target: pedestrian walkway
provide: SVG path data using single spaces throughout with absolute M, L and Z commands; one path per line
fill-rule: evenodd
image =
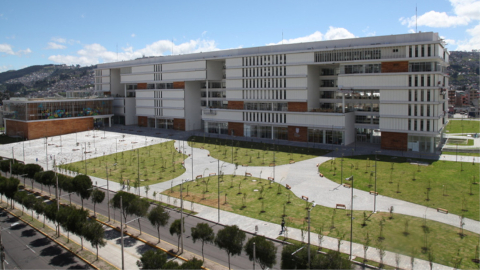
M 48 139 L 46 145 L 43 139 L 33 140 L 26 143 L 31 145 L 26 149 L 27 153 L 24 157 L 27 163 L 35 163 L 35 159 L 39 158 L 39 164 L 47 168 L 51 169 L 48 153 L 55 156 L 58 164 L 67 163 L 83 160 L 83 149 L 87 150 L 87 158 L 97 157 L 106 154 L 124 151 L 167 141 L 174 137 L 178 140 L 174 144 L 181 151 L 192 156 L 185 159 L 184 165 L 186 170 L 183 174 L 174 179 L 150 186 L 150 196 L 154 191 L 159 193 L 185 181 L 192 180 L 198 175 L 207 176 L 211 173 L 217 173 L 243 175 L 247 172 L 256 177 L 267 179 L 272 176 L 278 184 L 291 186 L 291 190 L 299 197 L 306 196 L 320 205 L 333 208 L 337 203 L 344 204 L 350 209 L 350 189 L 344 188 L 336 183 L 324 177 L 319 177 L 316 165 L 327 161 L 344 153 L 365 154 L 373 154 L 375 149 L 366 147 L 350 148 L 342 148 L 334 151 L 328 155 L 290 164 L 273 167 L 260 166 L 256 167 L 237 167 L 231 163 L 217 160 L 208 155 L 208 151 L 203 149 L 189 147 L 187 142 L 182 141 L 195 133 L 176 133 L 172 131 L 153 132 L 157 130 L 133 128 L 128 135 L 112 131 L 88 132 L 67 135 Z M 437 213 L 435 209 L 379 195 L 377 199 L 377 211 L 387 212 L 389 207 L 393 206 L 396 213 L 418 217 L 440 222 L 459 227 L 459 215 Z M 259 228 L 258 232 L 272 238 L 276 238 L 280 229 L 280 225 L 254 219 L 227 212 L 221 211 L 221 224 L 237 224 L 242 229 L 254 233 L 255 225 Z M 374 197 L 367 192 L 354 189 L 354 210 L 372 211 Z M 217 209 L 195 204 L 184 203 L 198 213 L 199 217 L 217 221 Z M 14 156 L 20 160 L 22 143 L 0 146 L 0 156 Z M 382 155 L 391 155 L 400 154 L 414 158 L 434 158 L 434 156 L 408 152 L 388 151 L 382 150 Z M 465 230 L 480 233 L 480 222 L 465 218 Z M 289 238 L 301 241 L 300 230 L 289 228 Z M 326 237 L 325 244 L 330 249 L 336 249 L 337 239 Z M 395 254 L 387 252 L 385 258 L 385 263 L 395 266 Z M 355 244 L 353 250 L 355 256 L 363 257 L 363 249 L 361 244 Z M 370 247 L 368 257 L 379 261 L 378 251 Z M 121 184 L 110 181 L 109 186 L 112 191 L 122 190 Z M 93 182 L 100 186 L 106 186 L 106 180 L 99 178 L 91 177 Z M 409 257 L 401 257 L 401 268 L 408 268 Z M 436 159 L 455 161 L 455 156 L 443 155 Z M 479 162 L 478 158 L 473 161 L 473 157 L 463 157 L 462 162 Z M 305 143 L 288 142 L 288 144 L 305 147 Z M 428 264 L 423 265 L 422 261 L 416 260 L 420 268 L 427 268 Z M 347 244 L 342 244 L 340 251 L 345 252 Z M 145 195 L 145 187 L 140 187 L 140 194 Z M 92 140 L 94 136 L 107 138 L 99 138 L 92 144 Z M 162 196 L 162 201 L 170 200 L 166 196 Z M 168 138 L 158 138 L 159 135 Z M 84 148 L 80 147 L 83 142 Z

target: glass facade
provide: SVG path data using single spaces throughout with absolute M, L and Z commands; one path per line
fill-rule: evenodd
M 308 132 L 308 142 L 318 143 L 331 144 L 343 144 L 343 141 L 344 131 L 329 130 L 315 129 L 310 129 L 309 127 Z
M 10 114 L 5 116 L 7 118 L 28 121 L 35 120 L 54 119 L 76 117 L 103 115 L 113 114 L 112 104 L 112 100 L 79 100 L 75 101 L 69 100 L 60 100 L 62 101 L 38 102 L 19 102 L 5 103 L 4 106 L 6 111 L 10 112 Z
M 272 128 L 271 126 L 251 125 L 244 125 L 244 136 L 247 137 L 264 138 L 271 139 L 272 137 Z
M 226 122 L 205 122 L 204 127 L 204 131 L 207 133 L 219 134 L 223 134 L 227 135 L 228 133 L 228 123 Z

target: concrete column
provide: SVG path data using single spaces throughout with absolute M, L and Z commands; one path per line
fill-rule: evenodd
M 326 130 L 323 130 L 323 144 L 327 143 L 326 142 Z
M 111 127 L 112 117 L 110 115 L 109 120 L 109 127 Z

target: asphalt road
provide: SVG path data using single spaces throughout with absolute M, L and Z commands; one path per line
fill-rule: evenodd
M 64 249 L 43 235 L 17 219 L 2 211 L 0 214 L 0 224 L 2 231 L 2 242 L 5 248 L 6 257 L 6 261 L 5 265 L 6 269 L 89 269 L 88 265 L 69 252 Z
M 197 223 L 208 223 L 216 234 L 223 226 L 206 220 L 184 214 L 185 224 L 184 249 L 197 254 L 201 256 L 201 241 L 193 242 L 191 235 L 191 228 L 196 226 Z M 205 260 L 213 261 L 228 268 L 228 260 L 227 253 L 217 247 L 213 244 L 206 243 L 204 249 Z M 160 227 L 161 241 L 166 241 L 176 246 L 178 239 L 176 235 L 170 235 L 169 230 L 171 223 L 175 220 L 180 218 L 180 213 L 173 210 L 169 212 L 170 216 L 169 223 L 164 227 Z M 241 256 L 234 256 L 230 258 L 231 269 L 253 269 L 253 263 L 248 258 L 248 256 L 243 250 Z M 158 235 L 156 228 L 151 225 L 147 218 L 141 218 L 142 233 L 147 233 L 155 237 Z M 96 205 L 96 212 L 108 217 L 107 202 L 107 195 L 101 204 Z M 280 263 L 282 247 L 281 243 L 273 242 L 277 249 L 277 263 L 272 269 L 280 269 Z M 120 222 L 121 212 L 110 208 L 111 217 Z M 74 194 L 71 194 L 72 203 L 76 203 L 77 205 L 81 205 L 81 198 Z M 84 200 L 84 207 L 93 210 L 93 203 L 89 200 Z M 129 227 L 139 229 L 138 222 L 135 221 L 128 224 Z M 134 216 L 127 216 L 127 222 L 138 217 Z M 26 183 L 27 188 L 31 188 L 31 182 L 27 179 Z M 39 189 L 42 187 L 35 181 L 34 186 Z M 253 235 L 247 233 L 247 237 L 244 243 Z M 116 193 L 110 192 L 111 199 Z M 68 196 L 63 196 L 63 200 L 68 200 Z M 52 195 L 54 195 L 54 188 L 52 188 Z M 257 263 L 256 268 L 261 269 Z M 45 186 L 44 191 L 49 190 Z M 176 252 L 176 248 L 171 251 Z M 64 191 L 62 194 L 66 194 Z

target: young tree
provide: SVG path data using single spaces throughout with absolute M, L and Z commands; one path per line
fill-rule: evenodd
M 75 193 L 79 196 L 81 197 L 82 205 L 82 210 L 83 208 L 83 203 L 84 199 L 89 199 L 91 195 L 92 191 L 92 187 L 93 185 L 91 180 L 89 176 L 83 175 L 77 175 L 77 176 L 73 178 L 73 185 L 75 188 Z
M 264 236 L 256 236 L 249 239 L 244 247 L 245 251 L 249 257 L 249 260 L 252 261 L 254 260 L 254 252 L 253 248 L 255 242 L 255 257 L 256 261 L 263 270 L 267 267 L 271 269 L 276 262 L 276 255 L 277 249 L 272 242 L 267 240 Z
M 215 243 L 220 249 L 224 249 L 227 253 L 228 257 L 229 270 L 230 268 L 230 256 L 240 255 L 242 250 L 243 244 L 244 239 L 245 240 L 246 236 L 244 232 L 239 229 L 236 225 L 231 226 L 227 226 L 223 229 L 219 230 L 215 239 Z
M 56 175 L 54 171 L 46 171 L 42 173 L 41 180 L 44 185 L 48 186 L 49 190 L 49 194 L 51 195 L 51 186 L 55 185 L 56 183 Z
M 33 213 L 34 207 L 36 203 L 36 199 L 35 195 L 31 194 L 30 194 L 26 196 L 23 201 L 23 204 L 27 209 L 32 211 L 32 221 L 34 214 Z
M 169 213 L 165 211 L 163 206 L 159 205 L 158 205 L 150 211 L 147 217 L 152 225 L 156 227 L 157 229 L 159 244 L 160 242 L 160 226 L 164 227 L 167 224 L 170 217 Z
M 67 219 L 67 225 L 66 223 L 67 230 L 80 237 L 81 239 L 81 248 L 83 251 L 83 227 L 88 217 L 88 210 L 78 209 L 75 208 L 75 207 L 71 207 L 74 209 L 69 215 Z
M 215 235 L 212 228 L 206 223 L 197 223 L 196 227 L 192 227 L 191 229 L 191 233 L 192 239 L 194 243 L 198 240 L 202 240 L 202 257 L 204 261 L 204 245 L 206 242 L 209 243 L 213 243 L 214 239 L 215 239 Z
M 150 204 L 147 198 L 138 198 L 132 202 L 130 208 L 131 213 L 135 214 L 135 215 L 140 218 L 137 219 L 139 226 L 140 232 L 140 236 L 142 233 L 141 224 L 140 222 L 142 217 L 144 217 L 147 215 Z
M 178 239 L 177 240 L 177 252 L 179 252 L 179 246 L 181 234 L 182 234 L 181 229 L 181 221 L 180 219 L 176 219 L 171 225 L 169 231 L 172 236 L 175 234 L 176 234 Z
M 26 173 L 28 178 L 34 178 L 35 174 L 35 173 L 43 171 L 43 169 L 40 165 L 36 164 L 26 164 L 23 169 L 23 172 L 25 175 Z
M 97 261 L 98 259 L 98 248 L 106 245 L 106 241 L 104 239 L 104 230 L 101 224 L 97 223 L 96 221 L 90 220 L 86 222 L 85 222 L 83 227 L 82 230 L 82 234 L 85 238 L 85 239 L 91 243 L 91 245 L 95 247 L 96 249 Z
M 39 199 L 36 199 L 33 209 L 37 212 L 37 215 L 42 214 L 44 217 L 43 223 L 43 227 L 45 227 L 45 206 L 47 206 L 43 203 L 43 199 L 41 198 L 37 198 Z M 33 218 L 33 215 L 32 216 Z M 38 219 L 38 216 L 37 217 Z
M 144 253 L 141 257 L 139 261 L 137 261 L 137 266 L 141 268 L 142 269 L 163 269 L 163 266 L 166 264 L 167 258 L 166 254 L 160 250 L 156 249 L 154 250 L 149 250 Z
M 18 190 L 18 186 L 20 183 L 21 182 L 17 179 L 12 177 L 6 179 L 4 187 L 5 188 L 5 192 L 4 194 L 7 198 L 11 200 L 11 205 L 12 209 L 14 208 L 13 199 L 15 195 L 15 194 Z
M 105 192 L 102 191 L 97 188 L 95 188 L 92 193 L 92 194 L 91 198 L 94 205 L 94 215 L 96 218 L 96 204 L 98 203 L 102 203 L 105 197 Z
M 132 214 L 131 211 L 131 207 L 130 207 L 132 202 L 137 199 L 137 196 L 128 192 L 118 191 L 111 200 L 111 202 L 110 202 L 114 208 L 122 210 L 122 214 L 125 222 L 126 224 L 126 219 L 128 214 Z M 122 209 L 120 209 L 120 198 L 122 198 Z M 127 226 L 125 223 L 125 228 Z
M 13 199 L 17 202 L 22 205 L 22 216 L 24 212 L 24 207 L 25 207 L 23 202 L 26 196 L 27 196 L 26 192 L 16 192 L 14 195 Z

